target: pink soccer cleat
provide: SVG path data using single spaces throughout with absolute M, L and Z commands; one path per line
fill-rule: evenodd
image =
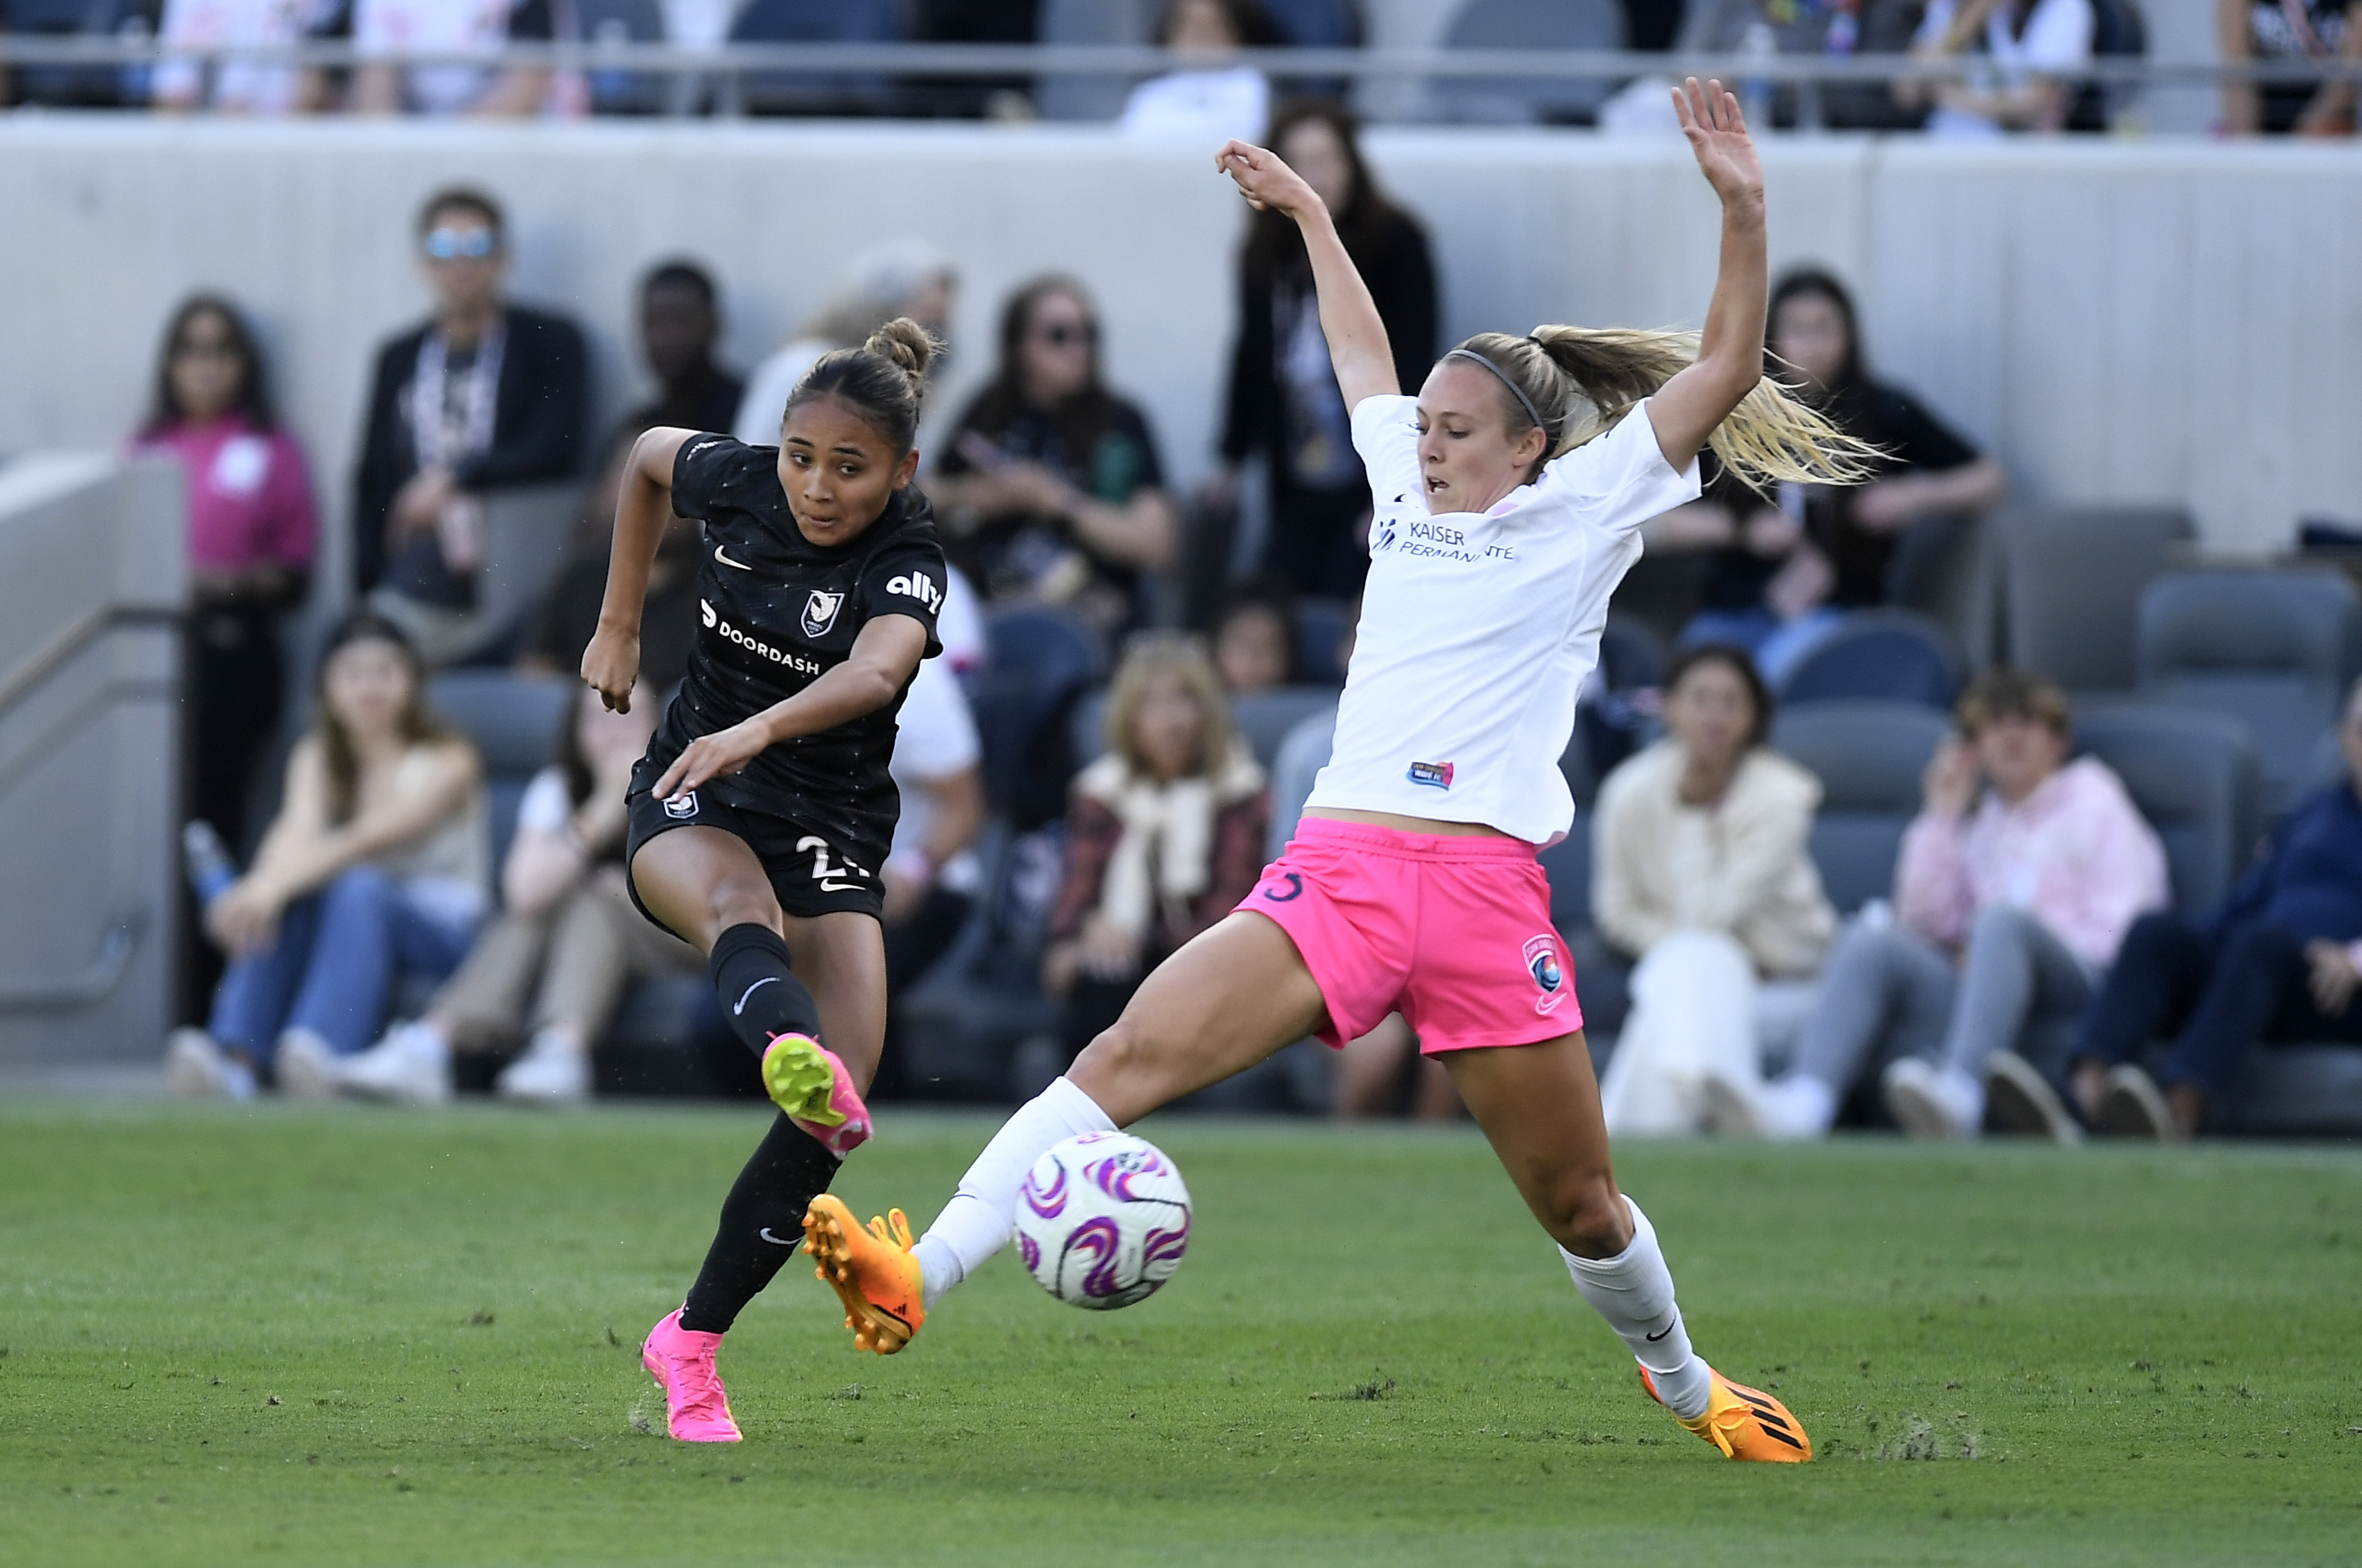
M 713 1364 L 723 1335 L 685 1330 L 679 1325 L 680 1310 L 674 1310 L 654 1327 L 643 1343 L 642 1363 L 666 1394 L 668 1432 L 674 1440 L 689 1442 L 737 1442 L 743 1438 L 729 1408 L 726 1392 Z
M 833 1154 L 842 1159 L 873 1135 L 871 1118 L 842 1060 L 813 1037 L 799 1034 L 785 1034 L 773 1037 L 762 1059 L 761 1075 L 768 1095 L 797 1126 L 812 1136 Z

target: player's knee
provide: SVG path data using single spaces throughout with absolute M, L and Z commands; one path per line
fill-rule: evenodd
M 1555 1182 L 1549 1195 L 1549 1227 L 1560 1244 L 1577 1255 L 1598 1258 L 1615 1256 L 1629 1247 L 1635 1232 L 1630 1213 L 1611 1177 L 1604 1172 L 1584 1172 Z
M 719 880 L 708 894 L 709 915 L 716 933 L 742 924 L 760 925 L 780 933 L 782 922 L 777 897 L 767 883 L 745 878 L 729 877 Z
M 1076 1069 L 1127 1080 L 1136 1077 L 1149 1058 L 1147 1042 L 1141 1028 L 1129 1018 L 1121 1018 L 1094 1037 L 1069 1069 L 1070 1076 Z

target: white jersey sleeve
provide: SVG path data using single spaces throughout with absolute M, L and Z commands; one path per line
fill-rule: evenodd
M 1699 462 L 1694 456 L 1686 469 L 1677 472 L 1665 458 L 1650 417 L 1648 402 L 1644 400 L 1607 432 L 1549 462 L 1534 487 L 1543 496 L 1581 509 L 1594 525 L 1618 538 L 1628 535 L 1650 519 L 1696 498 L 1700 491 Z
M 1415 397 L 1400 394 L 1370 396 L 1355 405 L 1351 416 L 1352 443 L 1363 464 L 1376 509 L 1382 512 L 1398 507 L 1414 507 L 1422 516 L 1426 510 L 1418 447 L 1417 404 Z

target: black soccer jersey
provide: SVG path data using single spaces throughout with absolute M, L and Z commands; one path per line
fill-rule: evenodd
M 777 471 L 777 448 L 747 446 L 722 434 L 701 434 L 683 446 L 675 466 L 671 504 L 679 514 L 704 521 L 703 553 L 697 581 L 701 623 L 685 677 L 650 745 L 649 761 L 659 772 L 696 738 L 729 728 L 791 696 L 847 657 L 859 630 L 880 615 L 908 615 L 926 628 L 926 656 L 942 652 L 934 629 L 947 574 L 927 500 L 914 487 L 897 493 L 879 520 L 846 545 L 823 548 L 808 542 L 793 521 Z M 830 729 L 786 740 L 766 750 L 741 773 L 701 786 L 737 807 L 809 826 L 869 874 L 883 863 L 899 814 L 899 795 L 889 773 L 902 693 L 889 704 Z

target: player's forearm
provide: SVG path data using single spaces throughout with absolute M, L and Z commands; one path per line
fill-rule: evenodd
M 900 687 L 889 672 L 877 665 L 850 661 L 822 674 L 801 692 L 761 712 L 751 722 L 762 728 L 767 745 L 830 729 L 878 709 L 893 700 Z
M 1725 202 L 1717 279 L 1702 334 L 1696 367 L 1727 399 L 1725 415 L 1760 380 L 1768 292 L 1768 261 L 1764 199 L 1760 188 L 1745 197 Z
M 1321 327 L 1348 410 L 1364 398 L 1398 392 L 1387 333 L 1371 291 L 1345 248 L 1325 207 L 1297 215 L 1313 276 Z
M 600 628 L 638 635 L 650 572 L 669 513 L 668 490 L 643 469 L 643 447 L 635 450 L 628 466 L 619 499 L 605 590 L 599 617 Z

